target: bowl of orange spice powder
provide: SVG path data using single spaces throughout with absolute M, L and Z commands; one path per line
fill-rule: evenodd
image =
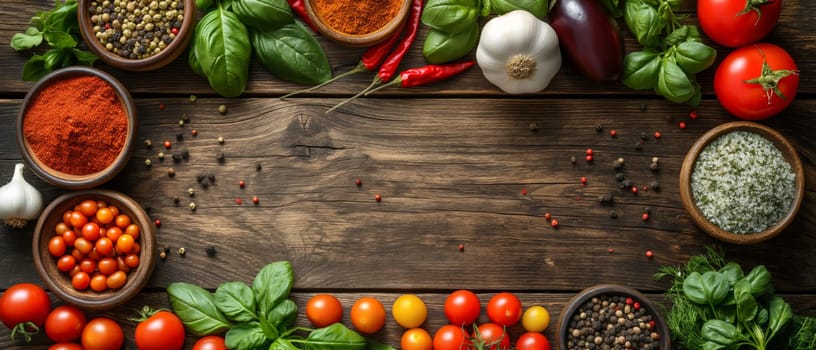
M 305 0 L 304 4 L 310 19 L 321 34 L 342 45 L 354 47 L 364 47 L 374 45 L 385 40 L 399 30 L 406 19 L 412 0 Z
M 136 108 L 130 93 L 118 80 L 106 73 L 94 68 L 76 66 L 55 71 L 38 81 L 27 94 L 19 111 L 16 126 L 18 147 L 25 163 L 38 177 L 51 184 L 66 189 L 85 189 L 98 186 L 114 178 L 126 165 L 136 140 Z

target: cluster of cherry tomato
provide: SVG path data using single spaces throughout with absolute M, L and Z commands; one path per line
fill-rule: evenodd
M 64 213 L 62 221 L 55 226 L 55 234 L 48 242 L 49 253 L 57 259 L 57 268 L 61 271 L 70 274 L 74 289 L 82 291 L 89 288 L 96 292 L 122 288 L 127 280 L 127 273 L 139 266 L 140 245 L 138 243 L 141 231 L 139 226 L 131 221 L 130 216 L 119 212 L 118 208 L 103 201 L 85 200 Z
M 511 293 L 499 293 L 491 298 L 486 307 L 486 312 L 490 322 L 479 325 L 474 325 L 481 313 L 481 303 L 477 295 L 467 289 L 454 292 L 447 297 L 444 307 L 444 313 L 450 323 L 437 330 L 433 337 L 424 328 L 419 328 L 427 319 L 427 306 L 417 295 L 403 295 L 397 298 L 392 306 L 392 315 L 397 324 L 406 329 L 402 336 L 400 345 L 403 350 L 468 350 L 472 349 L 493 350 L 509 349 L 511 341 L 506 329 L 521 321 L 526 332 L 518 338 L 514 348 L 521 350 L 551 350 L 550 341 L 541 333 L 549 326 L 550 318 L 548 311 L 542 306 L 532 306 L 523 312 L 520 300 Z M 381 302 L 371 297 L 363 297 L 355 301 L 351 308 L 350 319 L 355 329 L 361 333 L 370 334 L 378 332 L 384 325 L 386 320 L 386 310 Z M 306 305 L 306 316 L 315 327 L 324 327 L 342 320 L 342 303 L 334 296 L 327 294 L 319 294 L 311 298 Z

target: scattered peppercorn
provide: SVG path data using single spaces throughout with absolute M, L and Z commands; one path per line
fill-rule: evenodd
M 625 300 L 625 304 L 628 305 L 632 305 L 634 301 L 631 297 L 627 297 Z
M 614 138 L 615 137 L 617 136 L 616 130 L 611 130 L 610 132 L 610 136 Z
M 655 171 L 659 170 L 659 164 L 654 162 L 650 164 L 650 170 Z
M 190 197 L 193 197 L 195 194 L 195 190 L 192 188 L 188 188 L 187 192 Z
M 698 118 L 698 113 L 695 111 L 691 111 L 689 114 L 690 119 L 695 120 Z
M 227 112 L 227 106 L 223 104 L 222 104 L 218 106 L 218 112 L 223 115 L 225 115 Z
M 222 144 L 226 141 L 225 140 L 223 136 L 219 136 L 217 139 L 217 141 L 221 144 Z
M 655 139 L 660 139 L 662 137 L 662 133 L 658 131 L 657 130 L 654 134 Z
M 613 218 L 614 219 L 618 217 L 617 213 L 615 212 L 617 211 L 611 210 L 609 214 L 610 218 Z
M 642 307 L 641 306 L 639 302 L 634 302 L 633 304 L 633 308 L 636 310 L 638 310 Z
M 360 185 L 361 187 L 362 183 L 361 179 L 356 179 L 355 181 L 355 185 L 359 187 Z
M 570 162 L 573 164 L 577 163 L 576 162 L 576 157 L 572 156 L 574 157 L 571 157 Z
M 638 189 L 637 186 L 632 186 L 631 188 L 631 192 L 634 194 L 637 194 L 638 193 Z
M 376 194 L 375 197 L 375 201 L 377 202 L 381 202 L 382 198 L 380 194 Z
M 167 256 L 167 253 L 163 250 L 161 250 L 159 254 L 159 256 L 161 260 L 165 260 Z
M 645 255 L 646 257 L 651 259 L 654 255 L 654 254 L 651 250 L 647 250 L 645 253 Z
M 585 177 L 581 177 L 580 180 L 581 183 L 584 187 L 587 183 L 587 178 Z
M 186 249 L 184 247 L 180 247 L 178 250 L 179 255 L 183 257 L 186 255 Z
M 144 140 L 144 144 L 147 148 L 151 148 L 152 146 L 152 141 L 150 139 L 146 139 Z
M 614 248 L 610 248 L 606 251 L 611 254 L 615 252 L 615 249 Z
M 645 213 L 651 214 L 651 208 L 649 207 L 645 207 L 644 210 Z
M 245 186 L 245 182 L 244 180 L 240 180 L 239 183 L 239 187 L 243 189 Z
M 243 204 L 243 200 L 239 198 L 236 198 L 235 201 L 236 204 L 241 205 Z
M 632 187 L 633 186 L 631 181 L 629 180 L 625 180 L 620 183 L 619 184 L 619 188 L 622 189 L 627 189 Z
M 194 202 L 190 202 L 189 207 L 191 211 L 195 211 L 196 209 L 196 204 Z
M 259 198 L 257 196 L 253 196 L 252 199 L 253 204 L 258 205 L 259 203 Z
M 260 161 L 256 161 L 255 163 L 255 167 L 256 171 L 258 171 L 262 170 L 262 165 Z
M 659 191 L 660 189 L 660 185 L 658 181 L 654 181 L 650 183 L 649 186 L 652 190 Z
M 183 127 L 185 123 L 183 119 L 179 119 L 178 123 L 179 127 Z
M 165 140 L 163 144 L 165 148 L 166 149 L 170 149 L 172 146 L 171 142 L 169 140 Z
M 613 161 L 613 168 L 617 170 L 619 170 L 623 167 L 624 163 L 618 159 L 618 160 Z M 620 179 L 619 181 L 621 181 Z
M 647 109 L 647 105 L 645 103 L 641 103 L 639 107 L 640 111 L 646 111 Z
M 641 189 L 644 191 L 648 191 L 648 189 L 649 189 L 647 185 L 643 185 Z
M 550 223 L 553 228 L 557 228 L 559 225 L 558 221 L 556 220 L 558 219 L 552 219 L 550 222 Z
M 177 205 L 180 203 L 180 197 L 176 196 L 174 196 L 173 199 L 174 204 Z
M 216 248 L 213 246 L 208 246 L 205 250 L 207 256 L 210 257 L 211 257 L 215 256 L 216 252 Z
M 586 155 L 591 155 L 593 154 L 593 150 L 590 148 L 589 148 L 585 151 Z
M 159 104 L 159 109 L 163 111 L 164 110 L 166 109 L 166 106 L 162 103 Z
M 191 135 L 194 137 L 195 137 L 199 134 L 198 133 L 197 129 L 192 129 L 191 131 Z
M 593 160 L 593 156 L 591 155 L 587 155 L 585 158 L 587 162 L 591 162 Z
M 151 159 L 147 158 L 146 160 L 145 158 L 145 166 L 149 168 L 149 166 L 150 168 L 152 163 Z
M 685 129 L 686 127 L 686 123 L 683 121 L 682 120 L 679 124 L 679 128 L 681 129 Z
M 644 222 L 649 220 L 649 214 L 644 212 L 641 218 L 643 222 L 644 220 Z
M 598 196 L 598 199 L 601 204 L 611 204 L 614 202 L 614 198 L 613 194 L 609 193 L 610 194 L 606 194 Z
M 530 131 L 537 132 L 539 128 L 536 122 L 531 122 L 529 126 Z
M 222 152 L 217 152 L 216 157 L 216 159 L 220 162 L 224 162 L 225 158 L 224 153 Z
M 595 131 L 599 133 L 603 131 L 603 126 L 600 124 L 595 124 Z
M 644 141 L 648 140 L 648 135 L 645 131 L 640 134 L 640 139 Z
M 181 132 L 177 132 L 179 133 L 176 133 L 176 138 L 178 141 L 182 141 L 183 139 L 183 134 Z
M 174 152 L 171 156 L 173 162 L 177 163 L 181 162 L 182 158 L 182 157 L 181 153 L 177 152 Z
M 170 167 L 172 168 L 168 168 L 167 171 L 169 177 L 173 177 L 175 176 L 175 172 L 174 168 Z
M 551 221 L 551 217 L 552 217 L 550 212 L 546 212 L 544 215 L 545 220 L 549 221 L 550 219 Z
M 157 227 L 161 227 L 161 221 L 158 219 L 157 218 L 154 222 L 155 226 Z
M 615 177 L 618 182 L 623 181 L 625 180 L 625 176 L 624 173 L 620 172 L 617 172 L 615 176 Z
M 186 150 L 182 150 L 180 154 L 181 154 L 182 159 L 186 160 L 189 159 L 189 151 L 185 149 Z
M 197 101 L 197 96 L 195 95 L 190 95 L 189 100 L 192 104 L 193 103 Z
M 464 244 L 459 244 L 458 247 L 459 251 L 461 252 L 465 251 L 463 250 L 465 249 Z
M 526 196 L 527 194 L 527 189 L 525 188 L 524 187 L 521 191 L 521 195 Z
M 165 157 L 165 154 L 163 152 L 159 152 L 157 156 L 159 160 L 162 160 L 163 161 Z

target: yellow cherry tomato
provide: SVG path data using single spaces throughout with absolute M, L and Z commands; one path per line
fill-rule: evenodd
M 423 324 L 427 316 L 427 309 L 425 304 L 417 295 L 407 294 L 397 298 L 393 304 L 392 309 L 392 314 L 396 322 L 403 327 L 409 329 L 418 327 Z
M 522 324 L 524 329 L 529 332 L 536 332 L 534 333 L 543 332 L 547 328 L 550 322 L 550 316 L 548 310 L 542 306 L 536 305 L 528 308 L 524 313 L 522 317 Z
M 404 332 L 402 336 L 400 345 L 402 350 L 430 350 L 433 348 L 432 343 L 432 339 L 429 333 L 425 330 L 421 328 L 414 328 L 408 330 Z

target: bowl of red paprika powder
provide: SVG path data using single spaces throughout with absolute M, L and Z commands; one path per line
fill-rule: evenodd
M 38 177 L 51 184 L 66 189 L 85 189 L 98 186 L 112 179 L 125 167 L 135 143 L 137 118 L 135 105 L 130 94 L 123 84 L 108 74 L 95 68 L 75 66 L 58 70 L 39 80 L 27 94 L 19 111 L 16 126 L 18 147 L 25 163 Z
M 393 35 L 399 35 L 411 6 L 412 0 L 390 0 L 370 1 L 348 0 L 305 0 L 304 5 L 311 21 L 320 33 L 330 39 L 342 45 L 353 47 L 365 47 L 374 45 L 387 39 Z

